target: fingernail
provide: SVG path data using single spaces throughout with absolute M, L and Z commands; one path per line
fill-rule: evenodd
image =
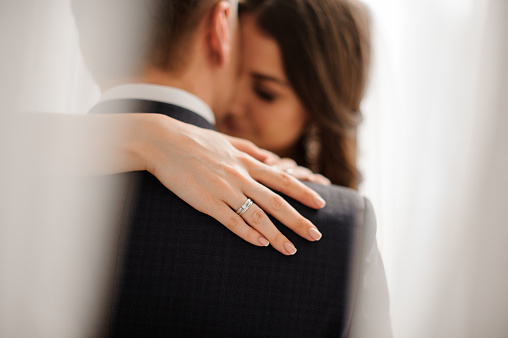
M 262 245 L 266 247 L 267 246 L 269 245 L 269 241 L 265 238 L 263 237 L 259 237 L 259 241 Z
M 319 241 L 321 239 L 322 235 L 316 228 L 310 228 L 309 230 L 309 234 L 311 238 L 312 238 L 316 241 Z
M 319 196 L 316 196 L 315 199 L 316 205 L 321 208 L 323 208 L 326 204 L 325 200 Z
M 286 251 L 291 255 L 294 255 L 297 251 L 297 249 L 290 243 L 286 243 L 285 246 Z

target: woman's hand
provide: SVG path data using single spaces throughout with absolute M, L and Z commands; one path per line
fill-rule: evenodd
M 264 163 L 272 166 L 278 164 L 281 158 L 275 154 L 269 151 L 260 148 L 256 146 L 253 142 L 240 138 L 222 134 L 235 148 L 243 152 Z
M 220 133 L 196 127 L 159 114 L 114 114 L 80 115 L 41 114 L 29 118 L 42 126 L 50 140 L 39 145 L 44 156 L 43 174 L 56 175 L 102 175 L 133 171 L 147 170 L 168 188 L 194 208 L 213 217 L 243 239 L 257 246 L 271 245 L 285 255 L 295 254 L 296 250 L 286 237 L 282 235 L 269 219 L 265 211 L 309 241 L 317 240 L 322 236 L 314 225 L 302 216 L 283 199 L 266 187 L 282 192 L 312 208 L 322 208 L 325 203 L 319 195 L 285 172 L 262 162 L 271 163 L 278 161 L 278 156 L 258 148 L 248 141 L 226 137 Z M 255 202 L 241 217 L 236 212 L 246 201 L 248 197 Z
M 250 141 L 235 137 L 224 135 L 236 149 L 244 152 L 262 162 L 266 164 L 271 165 L 283 171 L 299 180 L 311 182 L 324 185 L 331 185 L 331 180 L 320 174 L 314 173 L 308 168 L 300 166 L 291 158 L 282 158 L 271 152 L 260 148 Z
M 299 180 L 307 181 L 319 184 L 326 185 L 331 185 L 331 181 L 323 175 L 314 173 L 309 169 L 298 165 L 293 159 L 287 158 L 281 158 L 276 161 L 271 160 L 270 163 L 281 170 L 291 175 Z
M 271 245 L 286 256 L 296 253 L 294 245 L 275 227 L 266 214 L 269 213 L 298 234 L 310 241 L 320 240 L 321 234 L 311 222 L 302 216 L 281 197 L 266 187 L 269 187 L 293 198 L 310 207 L 318 209 L 325 205 L 324 200 L 315 192 L 284 171 L 260 161 L 270 163 L 278 158 L 274 155 L 258 148 L 248 141 L 228 138 L 218 132 L 202 129 L 158 114 L 140 114 L 145 123 L 137 124 L 133 132 L 137 141 L 132 144 L 131 150 L 143 167 L 155 176 L 168 188 L 194 208 L 213 217 L 237 235 L 252 244 L 259 246 Z M 236 212 L 249 197 L 255 203 L 240 217 Z
M 282 158 L 271 152 L 260 148 L 250 141 L 243 139 L 226 135 L 224 135 L 234 147 L 246 153 L 260 161 L 266 164 L 271 165 L 291 175 L 299 180 L 311 182 L 324 185 L 331 185 L 331 181 L 323 175 L 317 173 L 313 173 L 310 169 L 300 166 L 291 158 Z

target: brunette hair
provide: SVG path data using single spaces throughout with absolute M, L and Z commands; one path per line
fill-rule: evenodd
M 317 126 L 320 150 L 315 163 L 309 163 L 305 156 L 305 134 L 298 143 L 300 157 L 295 159 L 298 163 L 321 173 L 330 179 L 332 183 L 357 189 L 360 179 L 360 175 L 356 165 L 356 131 L 361 119 L 359 108 L 365 90 L 370 56 L 370 44 L 368 18 L 365 8 L 355 0 L 247 0 L 240 3 L 240 13 L 253 13 L 259 29 L 276 40 L 281 51 L 286 76 L 309 115 L 312 123 Z

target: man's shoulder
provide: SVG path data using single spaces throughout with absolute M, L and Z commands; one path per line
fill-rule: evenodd
M 354 213 L 362 213 L 364 212 L 368 202 L 366 198 L 359 194 L 358 191 L 343 186 L 331 185 L 327 186 L 308 182 L 303 182 L 308 186 L 321 195 L 326 202 L 326 206 L 322 210 L 323 213 L 347 214 Z
M 334 185 L 326 186 L 307 182 L 303 182 L 317 192 L 326 201 L 326 205 L 323 209 L 315 210 L 307 207 L 289 198 L 285 197 L 302 215 L 312 221 L 319 227 L 326 226 L 328 231 L 334 231 L 333 229 L 338 227 L 354 229 L 356 232 L 365 230 L 368 225 L 370 231 L 375 231 L 375 219 L 371 203 L 368 199 L 360 194 L 355 190 L 345 187 Z
M 194 330 L 196 334 L 211 330 L 218 321 L 226 325 L 217 332 L 231 331 L 239 334 L 258 331 L 262 322 L 264 329 L 260 334 L 283 335 L 288 332 L 310 336 L 314 334 L 323 336 L 347 332 L 352 314 L 352 298 L 356 291 L 359 269 L 356 263 L 364 245 L 365 199 L 353 190 L 334 186 L 327 187 L 308 184 L 327 200 L 327 206 L 320 210 L 311 209 L 291 199 L 287 199 L 303 216 L 309 218 L 324 235 L 319 242 L 308 242 L 271 216 L 273 223 L 298 247 L 298 253 L 291 257 L 284 256 L 272 249 L 250 245 L 232 233 L 211 217 L 194 209 L 176 196 L 146 171 L 133 174 L 139 184 L 132 184 L 134 200 L 130 213 L 129 232 L 118 315 L 120 331 L 125 332 L 138 320 L 137 309 L 142 307 L 146 318 L 160 318 L 156 326 L 143 326 L 143 330 L 170 330 L 174 332 Z M 285 316 L 283 322 L 276 318 L 275 313 Z M 192 326 L 197 322 L 204 324 L 200 328 Z M 316 323 L 311 328 L 308 322 Z

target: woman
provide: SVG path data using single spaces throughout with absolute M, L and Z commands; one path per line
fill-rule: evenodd
M 241 20 L 244 61 L 244 70 L 238 95 L 228 115 L 218 119 L 217 125 L 219 130 L 227 134 L 250 140 L 260 147 L 273 152 L 280 156 L 293 159 L 297 164 L 322 174 L 330 179 L 332 183 L 356 189 L 360 180 L 360 176 L 356 166 L 356 129 L 361 119 L 359 108 L 365 87 L 369 60 L 369 30 L 365 11 L 356 0 L 247 0 L 241 4 Z M 292 171 L 300 178 L 305 178 L 309 173 L 301 170 Z M 288 161 L 281 165 L 288 168 Z

